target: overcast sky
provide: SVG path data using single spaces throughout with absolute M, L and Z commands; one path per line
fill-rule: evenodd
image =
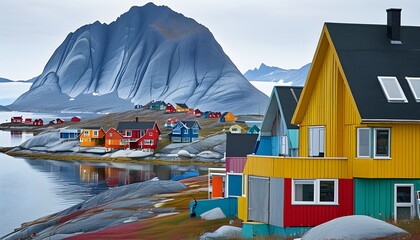
M 402 25 L 420 26 L 420 0 L 337 0 L 178 0 L 160 1 L 152 1 L 157 5 L 167 5 L 173 10 L 193 19 L 209 28 L 226 53 L 242 72 L 257 67 L 262 63 L 283 68 L 299 68 L 312 60 L 321 31 L 324 22 L 337 22 L 386 24 L 386 8 L 402 8 Z M 61 44 L 69 32 L 73 32 L 83 25 L 92 23 L 97 20 L 103 23 L 110 23 L 134 5 L 141 6 L 150 1 L 116 0 L 0 0 L 0 76 L 14 80 L 28 79 L 39 75 L 56 48 Z

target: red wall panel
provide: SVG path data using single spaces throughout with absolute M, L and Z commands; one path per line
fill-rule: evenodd
M 353 188 L 353 179 L 339 179 L 338 188 L 338 201 L 339 205 L 292 205 L 291 201 L 292 195 L 292 180 L 288 178 L 285 179 L 284 200 L 284 226 L 286 227 L 315 226 L 341 216 L 353 215 L 354 213 L 353 201 L 354 197 Z

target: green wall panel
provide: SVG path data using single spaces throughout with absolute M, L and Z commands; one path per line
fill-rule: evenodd
M 354 185 L 355 189 L 354 194 L 354 204 L 355 202 L 354 210 L 356 215 L 366 215 L 374 217 L 383 220 L 388 220 L 393 218 L 394 212 L 394 184 L 414 184 L 414 192 L 420 190 L 420 179 L 359 179 L 355 178 L 354 181 Z

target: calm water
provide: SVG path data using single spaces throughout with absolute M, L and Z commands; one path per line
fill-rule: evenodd
M 192 170 L 205 173 L 207 168 L 193 165 L 189 166 L 163 165 L 130 164 L 116 163 L 95 163 L 71 161 L 38 160 L 13 157 L 0 153 L 0 237 L 14 230 L 13 229 L 19 227 L 21 223 L 34 220 L 40 217 L 60 211 L 83 201 L 94 195 L 113 187 L 138 182 L 146 181 L 156 177 L 162 180 L 170 179 L 175 176 L 179 176 L 187 171 Z

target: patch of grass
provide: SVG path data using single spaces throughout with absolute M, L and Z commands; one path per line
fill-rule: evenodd
M 405 230 L 411 234 L 414 235 L 420 235 L 420 220 L 418 219 L 414 219 L 416 220 L 404 221 L 399 221 L 396 223 L 392 223 L 395 225 Z M 420 240 L 420 236 L 418 236 L 419 238 Z

